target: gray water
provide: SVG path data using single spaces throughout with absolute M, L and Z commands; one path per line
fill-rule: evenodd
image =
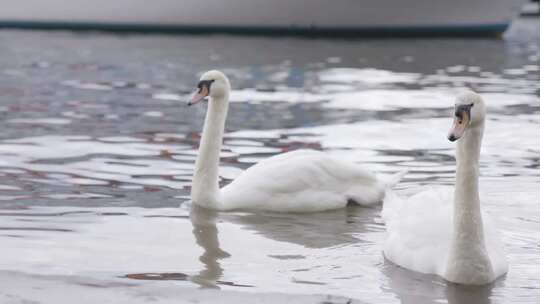
M 370 303 L 539 303 L 540 291 L 540 19 L 519 19 L 503 39 L 319 39 L 224 36 L 164 36 L 0 30 L 0 257 L 0 300 L 4 303 L 72 303 L 191 302 L 246 302 L 345 303 L 351 300 Z M 437 277 L 404 270 L 385 260 L 380 250 L 385 235 L 379 206 L 372 208 L 349 207 L 343 210 L 315 214 L 217 213 L 179 208 L 187 199 L 206 106 L 186 107 L 184 103 L 203 71 L 219 67 L 230 76 L 234 91 L 228 119 L 220 172 L 223 185 L 263 158 L 299 148 L 319 149 L 385 174 L 407 169 L 409 173 L 397 188 L 399 195 L 409 195 L 428 185 L 454 184 L 454 145 L 444 138 L 451 123 L 452 98 L 464 86 L 481 92 L 490 108 L 481 161 L 481 195 L 484 209 L 492 215 L 502 235 L 510 263 L 510 272 L 490 286 L 469 288 L 448 284 Z

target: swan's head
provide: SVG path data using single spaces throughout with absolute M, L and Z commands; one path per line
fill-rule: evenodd
M 483 123 L 484 121 L 486 111 L 484 102 L 480 95 L 472 91 L 466 91 L 458 95 L 455 103 L 454 116 L 454 120 L 453 125 L 449 133 L 448 138 L 451 141 L 455 141 L 462 137 L 465 132 L 469 129 L 474 128 Z
M 191 99 L 188 103 L 188 105 L 192 105 L 198 103 L 208 96 L 215 98 L 218 98 L 226 96 L 230 90 L 230 84 L 228 79 L 225 74 L 219 71 L 215 70 L 205 72 L 201 77 L 197 85 L 197 88 Z

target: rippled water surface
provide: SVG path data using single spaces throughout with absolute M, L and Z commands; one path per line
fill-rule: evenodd
M 347 302 L 349 298 L 369 303 L 538 303 L 540 292 L 540 19 L 520 19 L 503 40 L 436 39 L 334 40 L 224 36 L 156 36 L 58 32 L 0 31 L 0 279 L 0 301 L 22 302 L 47 298 L 56 303 L 84 294 L 83 299 L 128 299 L 132 301 L 198 301 L 239 300 L 206 289 L 229 291 L 249 302 L 253 293 L 270 293 L 269 301 L 283 301 L 294 295 L 333 295 L 337 298 L 296 298 L 296 302 Z M 481 161 L 481 193 L 484 209 L 494 217 L 503 237 L 510 263 L 510 272 L 491 286 L 468 289 L 448 284 L 436 277 L 418 274 L 396 267 L 382 257 L 381 249 L 385 234 L 379 208 L 348 207 L 344 210 L 314 214 L 231 213 L 219 214 L 196 209 L 190 218 L 188 208 L 177 208 L 187 200 L 206 106 L 186 108 L 185 101 L 202 71 L 217 67 L 230 75 L 233 87 L 220 173 L 224 185 L 246 168 L 269 156 L 300 148 L 318 149 L 349 160 L 363 163 L 376 172 L 390 173 L 405 169 L 410 171 L 397 190 L 405 196 L 427 185 L 454 183 L 454 145 L 446 140 L 454 94 L 466 85 L 482 93 L 490 108 Z

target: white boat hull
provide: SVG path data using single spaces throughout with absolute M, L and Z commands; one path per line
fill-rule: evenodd
M 452 31 L 452 29 L 462 31 L 503 31 L 518 14 L 525 0 L 327 0 L 151 0 L 22 0 L 14 1 L 0 0 L 0 25 L 18 27 L 70 28 L 133 29 L 141 29 L 231 31 L 243 30 L 250 31 L 264 30 L 289 31 L 301 31 L 390 32 L 394 33 L 405 32 Z

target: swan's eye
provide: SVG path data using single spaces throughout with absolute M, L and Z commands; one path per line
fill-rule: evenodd
M 200 92 L 205 89 L 209 91 L 210 91 L 211 84 L 216 80 L 202 80 L 197 84 L 197 88 L 199 89 L 199 93 Z
M 470 115 L 470 111 L 474 104 L 470 103 L 472 104 L 462 105 L 456 105 L 455 112 L 455 116 L 460 120 L 457 122 L 462 123 L 464 113 L 468 114 L 469 117 Z

